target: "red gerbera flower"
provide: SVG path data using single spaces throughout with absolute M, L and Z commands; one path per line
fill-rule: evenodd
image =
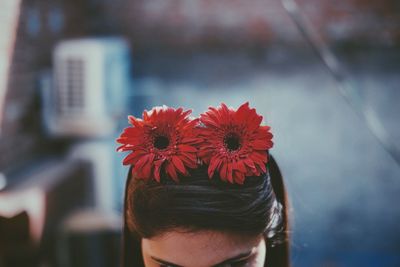
M 178 182 L 178 174 L 188 175 L 188 168 L 193 168 L 197 167 L 197 149 L 195 145 L 199 140 L 194 134 L 194 127 L 198 124 L 198 119 L 192 120 L 187 117 L 191 112 L 191 110 L 185 111 L 182 108 L 176 109 L 164 106 L 154 108 L 149 112 L 145 110 L 143 113 L 143 119 L 139 119 L 132 116 L 127 117 L 133 126 L 126 128 L 117 140 L 118 143 L 123 144 L 116 151 L 132 151 L 123 161 L 124 165 L 133 164 L 132 172 L 136 174 L 139 179 L 148 179 L 154 177 L 159 183 L 161 168 L 165 168 L 166 173 L 174 180 Z
M 257 114 L 255 109 L 249 109 L 249 103 L 242 104 L 237 111 L 227 107 L 223 102 L 219 108 L 210 107 L 207 112 L 201 114 L 200 119 L 204 127 L 199 131 L 204 141 L 200 144 L 199 157 L 204 163 L 209 164 L 208 171 L 209 178 L 212 178 L 215 172 L 219 172 L 220 178 L 225 181 L 233 183 L 243 184 L 245 177 L 254 175 L 258 176 L 266 172 L 266 164 L 268 160 L 268 151 L 273 145 L 272 139 L 273 135 L 269 132 L 270 126 L 260 126 L 263 117 Z

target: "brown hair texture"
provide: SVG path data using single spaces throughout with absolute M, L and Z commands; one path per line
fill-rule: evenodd
M 159 183 L 154 180 L 145 180 L 135 179 L 129 169 L 125 191 L 123 237 L 122 267 L 144 267 L 141 246 L 141 239 L 153 237 L 177 229 L 184 229 L 190 232 L 202 230 L 211 230 L 220 231 L 242 235 L 254 235 L 264 234 L 267 246 L 267 255 L 265 266 L 272 267 L 289 267 L 289 233 L 287 196 L 281 172 L 274 158 L 270 155 L 267 167 L 268 172 L 261 176 L 247 177 L 243 185 L 233 184 L 221 181 L 218 177 L 208 178 L 206 165 L 200 166 L 190 172 L 190 176 L 181 177 L 178 184 L 164 175 Z

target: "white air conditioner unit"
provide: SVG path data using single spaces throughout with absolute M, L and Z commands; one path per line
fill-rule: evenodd
M 130 53 L 128 44 L 122 38 L 89 38 L 63 41 L 56 46 L 53 56 L 53 82 L 52 91 L 45 104 L 46 122 L 47 128 L 52 135 L 60 136 L 93 137 L 109 136 L 116 130 L 118 117 L 123 114 L 126 104 L 126 98 L 130 85 Z

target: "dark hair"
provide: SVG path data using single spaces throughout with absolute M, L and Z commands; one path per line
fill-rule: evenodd
M 181 177 L 179 184 L 166 177 L 161 177 L 161 183 L 151 180 L 145 180 L 133 179 L 130 168 L 127 179 L 125 194 L 122 267 L 144 267 L 141 248 L 141 238 L 150 238 L 174 229 L 184 229 L 188 231 L 207 230 L 214 230 L 238 234 L 251 235 L 264 234 L 267 245 L 268 267 L 289 267 L 289 243 L 288 228 L 287 199 L 281 172 L 273 157 L 269 156 L 268 173 L 260 177 L 247 177 L 243 185 L 231 184 L 222 181 L 217 177 L 208 180 L 207 166 L 203 166 L 191 171 L 191 175 L 187 177 Z

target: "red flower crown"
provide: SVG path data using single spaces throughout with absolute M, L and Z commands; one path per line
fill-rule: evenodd
M 211 107 L 197 119 L 188 118 L 191 110 L 184 111 L 180 108 L 176 109 L 169 107 L 156 107 L 149 111 L 144 110 L 142 120 L 129 115 L 128 120 L 132 126 L 125 129 L 117 140 L 121 145 L 116 151 L 132 151 L 123 161 L 123 165 L 133 165 L 132 172 L 139 179 L 154 179 L 160 183 L 160 172 L 165 171 L 174 181 L 178 182 L 178 175 L 189 175 L 188 169 L 194 169 L 200 164 L 208 164 L 208 175 L 210 179 L 217 173 L 222 180 L 232 183 L 243 184 L 247 176 L 260 175 L 266 172 L 266 164 L 268 160 L 268 149 L 272 148 L 273 144 L 269 126 L 261 126 L 263 117 L 257 114 L 255 109 L 250 108 L 247 101 L 235 111 L 222 103 L 219 108 Z

